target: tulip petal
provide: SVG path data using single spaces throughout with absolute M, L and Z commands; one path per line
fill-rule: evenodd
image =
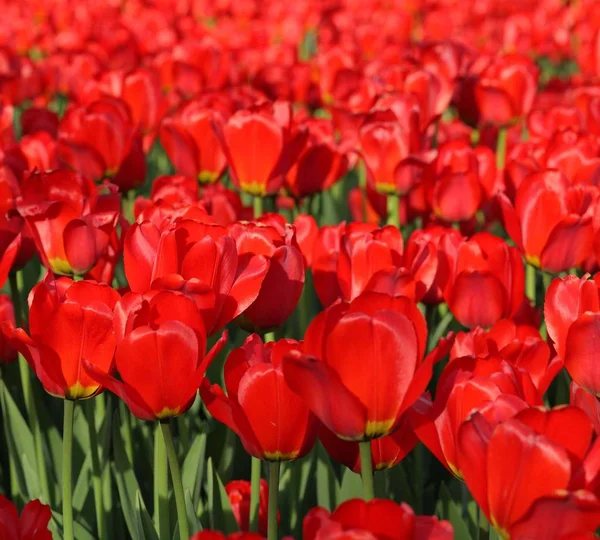
M 600 313 L 594 313 L 586 312 L 570 326 L 567 336 L 564 363 L 565 367 L 575 382 L 588 391 L 600 397 L 600 363 L 598 359 L 600 352 Z

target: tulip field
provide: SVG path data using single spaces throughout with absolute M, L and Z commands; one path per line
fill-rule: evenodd
M 0 540 L 589 540 L 600 537 L 600 1 L 589 0 L 0 0 Z

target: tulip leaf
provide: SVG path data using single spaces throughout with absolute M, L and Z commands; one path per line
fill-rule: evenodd
M 91 455 L 88 453 L 83 463 L 73 490 L 72 498 L 73 508 L 80 512 L 83 509 L 85 502 L 90 491 L 91 483 Z
M 380 474 L 385 474 L 388 478 L 389 491 L 387 496 L 398 502 L 402 501 L 414 508 L 415 499 L 413 491 L 406 474 L 404 466 L 404 462 L 402 462 Z
M 191 496 L 191 492 L 185 488 L 184 492 L 184 496 L 186 508 L 186 511 L 188 522 L 191 526 L 191 530 L 194 532 L 201 530 L 201 525 L 197 515 L 195 511 Z
M 189 490 L 192 504 L 196 505 L 200 497 L 201 489 L 203 480 L 206 451 L 206 446 L 207 438 L 206 433 L 199 433 L 195 438 L 185 457 L 182 468 L 182 481 L 184 490 Z
M 139 530 L 143 531 L 143 537 L 146 540 L 159 540 L 158 536 L 151 517 L 148 512 L 142 498 L 140 490 L 136 491 L 136 499 L 135 503 L 137 524 Z
M 118 411 L 115 411 L 115 420 L 113 423 L 113 434 L 114 462 L 111 467 L 116 483 L 123 514 L 127 528 L 133 540 L 144 540 L 143 532 L 139 526 L 139 522 L 136 515 L 136 497 L 139 490 L 139 486 L 132 467 L 126 452 L 120 429 L 119 415 Z
M 348 500 L 356 498 L 361 498 L 363 495 L 363 488 L 360 475 L 347 468 L 343 471 L 338 504 L 340 504 Z
M 238 531 L 238 526 L 225 489 L 214 467 L 212 458 L 209 458 L 207 466 L 207 480 L 208 502 L 208 508 L 210 528 L 228 534 Z
M 335 474 L 331 461 L 322 445 L 318 442 L 316 457 L 316 478 L 317 504 L 331 511 L 335 508 L 340 497 L 340 486 Z
M 452 524 L 454 531 L 454 537 L 466 540 L 472 540 L 472 537 L 469 531 L 469 528 L 462 515 L 461 505 L 453 499 L 446 485 L 442 482 L 440 487 L 437 504 L 436 505 L 436 515 L 441 519 L 446 519 Z
M 49 524 L 49 528 L 53 534 L 52 539 L 57 540 L 62 538 L 63 522 L 62 514 L 52 510 L 52 518 Z M 73 525 L 74 537 L 78 540 L 96 540 L 94 534 L 86 527 L 77 521 L 74 521 Z

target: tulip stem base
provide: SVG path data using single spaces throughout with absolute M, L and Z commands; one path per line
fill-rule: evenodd
M 400 228 L 399 209 L 400 198 L 396 193 L 391 193 L 387 195 L 387 225 L 391 225 L 397 228 Z
M 526 296 L 530 299 L 534 306 L 536 305 L 536 268 L 530 264 L 526 264 Z
M 361 466 L 361 475 L 363 487 L 363 496 L 366 502 L 373 499 L 374 495 L 373 470 L 372 469 L 371 443 L 370 441 L 363 441 L 359 443 L 360 460 Z
M 503 126 L 499 128 L 497 137 L 496 152 L 496 165 L 498 170 L 503 170 L 505 166 L 506 149 L 507 141 L 507 128 Z
M 63 446 L 62 467 L 63 483 L 62 487 L 63 493 L 62 507 L 63 513 L 63 536 L 64 540 L 74 540 L 73 525 L 72 490 L 72 453 L 73 431 L 74 402 L 65 398 L 64 403 L 63 438 Z
M 171 538 L 169 511 L 168 488 L 169 487 L 168 478 L 168 464 L 165 444 L 160 441 L 162 435 L 160 434 L 161 428 L 157 425 L 155 436 L 154 461 L 154 514 L 155 522 L 159 531 L 159 538 Z
M 255 457 L 251 457 L 251 497 L 250 504 L 249 527 L 250 532 L 258 532 L 259 526 L 259 515 L 260 493 L 261 467 L 261 460 Z
M 277 530 L 278 526 L 277 522 L 278 504 L 280 469 L 280 461 L 275 461 L 273 462 L 269 462 L 269 484 L 268 507 L 268 540 L 277 540 Z
M 169 420 L 160 423 L 165 445 L 167 457 L 170 469 L 173 488 L 175 496 L 177 515 L 179 527 L 179 531 L 181 540 L 188 540 L 190 536 L 186 510 L 180 469 L 173 441 L 172 433 Z
M 254 219 L 257 219 L 262 216 L 263 212 L 263 198 L 260 196 L 253 196 L 253 201 Z
M 95 405 L 96 399 L 92 400 L 88 400 L 84 405 L 88 427 L 89 438 L 92 467 L 92 484 L 94 496 L 98 538 L 102 540 L 106 538 L 105 526 L 106 520 L 103 502 L 102 479 L 102 468 L 100 462 L 98 448 L 98 441 L 95 422 Z

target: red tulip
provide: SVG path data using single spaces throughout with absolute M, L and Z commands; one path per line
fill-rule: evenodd
M 573 276 L 553 280 L 547 291 L 544 312 L 549 336 L 553 341 L 558 354 L 570 375 L 578 385 L 595 395 L 600 395 L 600 368 L 595 360 L 598 347 L 596 336 L 600 322 L 600 295 L 597 281 Z
M 127 233 L 124 244 L 124 256 L 125 272 L 132 291 L 142 293 L 155 289 L 165 289 L 182 290 L 194 297 L 204 319 L 207 334 L 211 335 L 245 311 L 257 298 L 270 266 L 268 258 L 259 253 L 239 253 L 235 241 L 223 227 L 191 219 L 177 219 L 163 231 L 148 221 L 134 224 Z
M 103 193 L 104 189 L 96 186 L 88 180 L 76 173 L 64 170 L 59 170 L 46 173 L 33 172 L 23 181 L 21 198 L 18 205 L 18 211 L 25 219 L 32 233 L 39 256 L 46 267 L 59 274 L 84 274 L 94 266 L 107 249 L 120 214 L 120 197 L 107 185 L 108 193 Z
M 600 435 L 600 401 L 597 396 L 594 395 L 580 387 L 576 382 L 571 382 L 570 389 L 570 404 L 580 409 L 585 412 L 590 420 L 593 424 L 596 435 Z
M 248 338 L 243 346 L 231 352 L 225 364 L 225 381 L 227 397 L 218 385 L 213 385 L 205 378 L 200 389 L 200 394 L 210 414 L 225 424 L 239 436 L 245 448 L 252 456 L 271 461 L 286 461 L 300 458 L 312 449 L 317 436 L 317 422 L 306 404 L 286 384 L 282 368 L 282 359 L 288 352 L 301 350 L 302 344 L 291 340 L 263 343 L 258 335 L 254 334 Z
M 113 311 L 120 294 L 108 286 L 90 281 L 75 282 L 65 277 L 55 280 L 49 272 L 45 279 L 34 287 L 30 295 L 29 335 L 21 328 L 15 329 L 13 325 L 4 323 L 2 329 L 10 344 L 23 354 L 46 391 L 57 397 L 73 400 L 90 398 L 100 392 L 103 388 L 81 368 L 83 363 L 88 360 L 107 372 L 112 369 L 115 346 L 115 333 L 113 327 Z
M 312 264 L 312 259 L 314 247 L 319 233 L 319 228 L 315 219 L 311 214 L 299 214 L 295 219 L 293 224 L 296 231 L 296 238 L 304 259 L 305 268 L 310 268 Z
M 61 121 L 59 132 L 59 150 L 62 160 L 75 170 L 96 180 L 107 177 L 123 191 L 129 191 L 145 181 L 146 167 L 142 144 L 141 134 L 134 128 L 129 117 L 127 105 L 119 99 L 105 97 L 88 105 L 70 107 Z
M 532 107 L 537 87 L 539 71 L 534 62 L 528 57 L 517 54 L 506 54 L 496 56 L 480 74 L 475 87 L 475 97 L 482 121 L 502 126 L 523 118 L 528 114 Z
M 370 538 L 377 538 L 393 540 L 451 540 L 454 536 L 451 524 L 446 521 L 439 521 L 435 516 L 416 516 L 411 508 L 405 503 L 399 504 L 389 500 L 377 499 L 367 502 L 361 499 L 352 499 L 341 504 L 331 513 L 320 507 L 313 508 L 306 516 L 303 523 L 303 540 L 345 539 L 350 540 L 358 540 Z
M 265 537 L 262 535 L 257 533 L 243 532 L 239 532 L 233 533 L 227 536 L 217 531 L 204 530 L 196 533 L 189 540 L 264 540 Z
M 398 427 L 403 415 L 423 392 L 430 378 L 433 363 L 438 351 L 423 359 L 426 344 L 427 330 L 423 317 L 414 303 L 403 297 L 394 298 L 380 293 L 365 293 L 349 304 L 339 303 L 330 307 L 315 318 L 306 332 L 303 354 L 296 352 L 287 355 L 283 363 L 283 372 L 287 383 L 292 390 L 299 394 L 323 424 L 340 438 L 352 441 L 363 441 L 388 435 Z
M 0 323 L 3 327 L 6 323 L 14 326 L 15 322 L 14 309 L 11 299 L 6 295 L 0 295 Z M 16 360 L 17 356 L 16 350 L 11 345 L 4 334 L 5 333 L 0 333 L 0 365 L 7 364 Z
M 304 284 L 305 276 L 304 259 L 296 241 L 294 228 L 289 225 L 275 227 L 273 223 L 245 223 L 237 222 L 229 226 L 229 232 L 235 241 L 239 258 L 239 266 L 243 268 L 257 257 L 262 257 L 269 262 L 268 270 L 260 286 L 260 293 L 243 312 L 239 324 L 243 327 L 255 330 L 267 330 L 281 325 L 293 312 L 300 298 Z
M 371 440 L 372 471 L 379 471 L 394 467 L 412 451 L 418 442 L 417 438 L 407 416 L 402 420 L 398 429 L 389 435 Z M 361 467 L 358 443 L 342 440 L 326 428 L 322 426 L 319 432 L 319 439 L 328 453 L 334 460 L 344 465 L 356 473 L 360 475 Z
M 145 299 L 139 295 L 126 295 L 118 305 L 119 315 L 115 322 L 118 341 L 115 354 L 115 365 L 121 380 L 116 379 L 106 367 L 86 359 L 84 366 L 87 374 L 123 400 L 135 416 L 144 420 L 163 420 L 184 414 L 191 406 L 206 370 L 228 340 L 226 331 L 210 351 L 206 353 L 207 338 L 201 319 L 192 301 L 174 292 L 165 291 Z M 165 358 L 176 359 L 176 362 L 165 362 Z
M 478 233 L 468 240 L 459 245 L 451 269 L 451 278 L 448 282 L 444 294 L 449 309 L 460 323 L 468 327 L 480 326 L 489 327 L 501 319 L 513 316 L 520 307 L 524 296 L 524 270 L 522 261 L 518 251 L 503 240 L 488 233 Z
M 582 411 L 573 407 L 565 407 L 552 410 L 526 409 L 513 418 L 499 424 L 495 428 L 477 413 L 459 429 L 459 463 L 466 483 L 479 506 L 496 529 L 509 538 L 541 537 L 555 539 L 582 537 L 595 531 L 600 520 L 600 501 L 589 492 L 570 490 L 575 464 L 583 459 L 589 447 L 593 430 L 590 422 Z
M 545 146 L 545 151 L 540 163 L 548 169 L 556 169 L 563 173 L 570 184 L 590 184 L 597 185 L 600 178 L 600 146 L 596 137 L 589 133 L 581 133 L 571 129 L 567 129 L 558 132 L 552 136 Z
M 17 509 L 14 504 L 0 494 L 0 538 L 8 540 L 52 540 L 52 534 L 48 528 L 48 524 L 52 516 L 50 507 L 41 503 L 39 500 L 33 500 L 27 503 L 19 516 Z
M 486 147 L 480 146 L 473 149 L 468 142 L 457 140 L 445 143 L 439 149 L 435 167 L 436 171 L 435 179 L 431 183 L 430 192 L 431 204 L 434 214 L 445 221 L 454 222 L 465 221 L 471 219 L 487 199 L 494 195 L 498 189 L 497 180 L 497 174 L 494 152 Z
M 251 493 L 251 483 L 245 480 L 234 480 L 225 485 L 225 490 L 228 496 L 231 507 L 240 531 L 247 532 L 249 528 Z M 258 513 L 258 529 L 261 534 L 266 536 L 267 532 L 268 490 L 268 485 L 265 479 L 261 479 L 260 484 L 260 489 Z
M 307 135 L 306 131 L 296 129 L 292 124 L 291 114 L 284 111 L 281 115 L 278 106 L 269 109 L 265 107 L 241 110 L 232 115 L 224 126 L 215 125 L 230 169 L 231 179 L 239 189 L 256 196 L 263 196 L 276 193 L 283 184 L 285 176 L 304 148 Z M 254 141 L 253 145 L 247 142 Z
M 544 270 L 556 273 L 578 266 L 591 255 L 594 232 L 592 222 L 598 199 L 598 190 L 592 186 L 570 186 L 564 176 L 556 171 L 544 171 L 527 177 L 519 186 L 513 206 L 505 195 L 499 194 L 498 198 L 502 211 L 505 228 L 521 252 L 529 263 Z
M 196 178 L 202 185 L 216 182 L 225 170 L 226 160 L 218 138 L 212 126 L 216 120 L 218 114 L 213 108 L 199 100 L 192 100 L 184 105 L 173 117 L 165 119 L 160 130 L 160 140 L 176 171 L 181 174 Z

